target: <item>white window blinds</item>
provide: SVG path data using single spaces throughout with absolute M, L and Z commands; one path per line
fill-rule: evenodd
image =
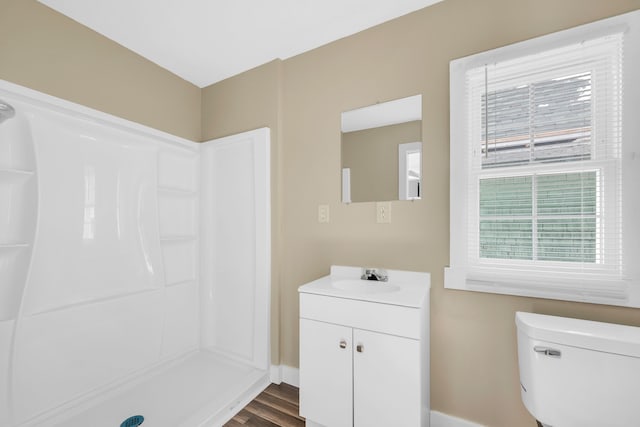
M 522 52 L 517 55 L 512 47 L 506 56 L 499 49 L 490 53 L 453 61 L 451 86 L 452 106 L 451 192 L 452 262 L 449 275 L 465 282 L 463 287 L 502 288 L 501 292 L 569 299 L 589 299 L 588 295 L 615 302 L 625 300 L 629 293 L 628 248 L 623 239 L 632 231 L 624 220 L 623 197 L 625 171 L 623 149 L 625 55 L 626 31 L 624 26 L 604 26 L 588 35 L 567 37 L 559 42 L 523 42 Z
M 622 277 L 620 198 L 620 140 L 622 34 L 614 34 L 523 57 L 474 68 L 467 72 L 470 165 L 468 196 L 473 202 L 474 214 L 470 215 L 469 240 L 469 259 L 481 278 L 486 268 L 513 275 L 518 269 L 530 278 L 535 271 L 538 278 L 567 272 L 573 280 L 586 271 L 591 278 L 596 271 L 603 279 L 616 280 Z

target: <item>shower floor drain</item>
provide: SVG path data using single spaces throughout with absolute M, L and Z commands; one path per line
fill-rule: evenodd
M 144 417 L 141 415 L 136 415 L 131 417 L 130 417 L 121 423 L 120 427 L 136 427 L 141 425 L 144 421 Z

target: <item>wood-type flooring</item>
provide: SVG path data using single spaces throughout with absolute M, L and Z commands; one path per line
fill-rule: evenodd
M 305 427 L 304 418 L 300 417 L 298 413 L 299 405 L 299 393 L 298 388 L 284 383 L 279 385 L 271 384 L 259 395 L 227 423 L 223 427 Z

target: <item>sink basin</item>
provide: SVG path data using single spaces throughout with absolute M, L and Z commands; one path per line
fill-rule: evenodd
M 428 308 L 430 281 L 430 273 L 395 270 L 386 270 L 385 274 L 390 279 L 386 282 L 361 280 L 361 276 L 370 268 L 339 266 L 331 266 L 331 274 L 305 284 L 299 287 L 301 301 L 316 298 L 312 295 L 320 295 L 326 297 L 340 298 L 346 300 L 356 300 L 407 307 L 420 308 L 427 304 Z
M 344 279 L 340 280 L 336 280 L 332 281 L 332 285 L 334 288 L 348 291 L 363 293 L 382 293 L 399 291 L 400 287 L 396 285 L 385 282 L 361 280 L 357 279 Z

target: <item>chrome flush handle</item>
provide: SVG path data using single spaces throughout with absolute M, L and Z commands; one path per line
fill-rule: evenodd
M 561 356 L 561 351 L 559 350 L 548 347 L 538 346 L 534 346 L 533 350 L 537 353 L 543 354 L 547 356 L 558 358 L 562 357 Z

